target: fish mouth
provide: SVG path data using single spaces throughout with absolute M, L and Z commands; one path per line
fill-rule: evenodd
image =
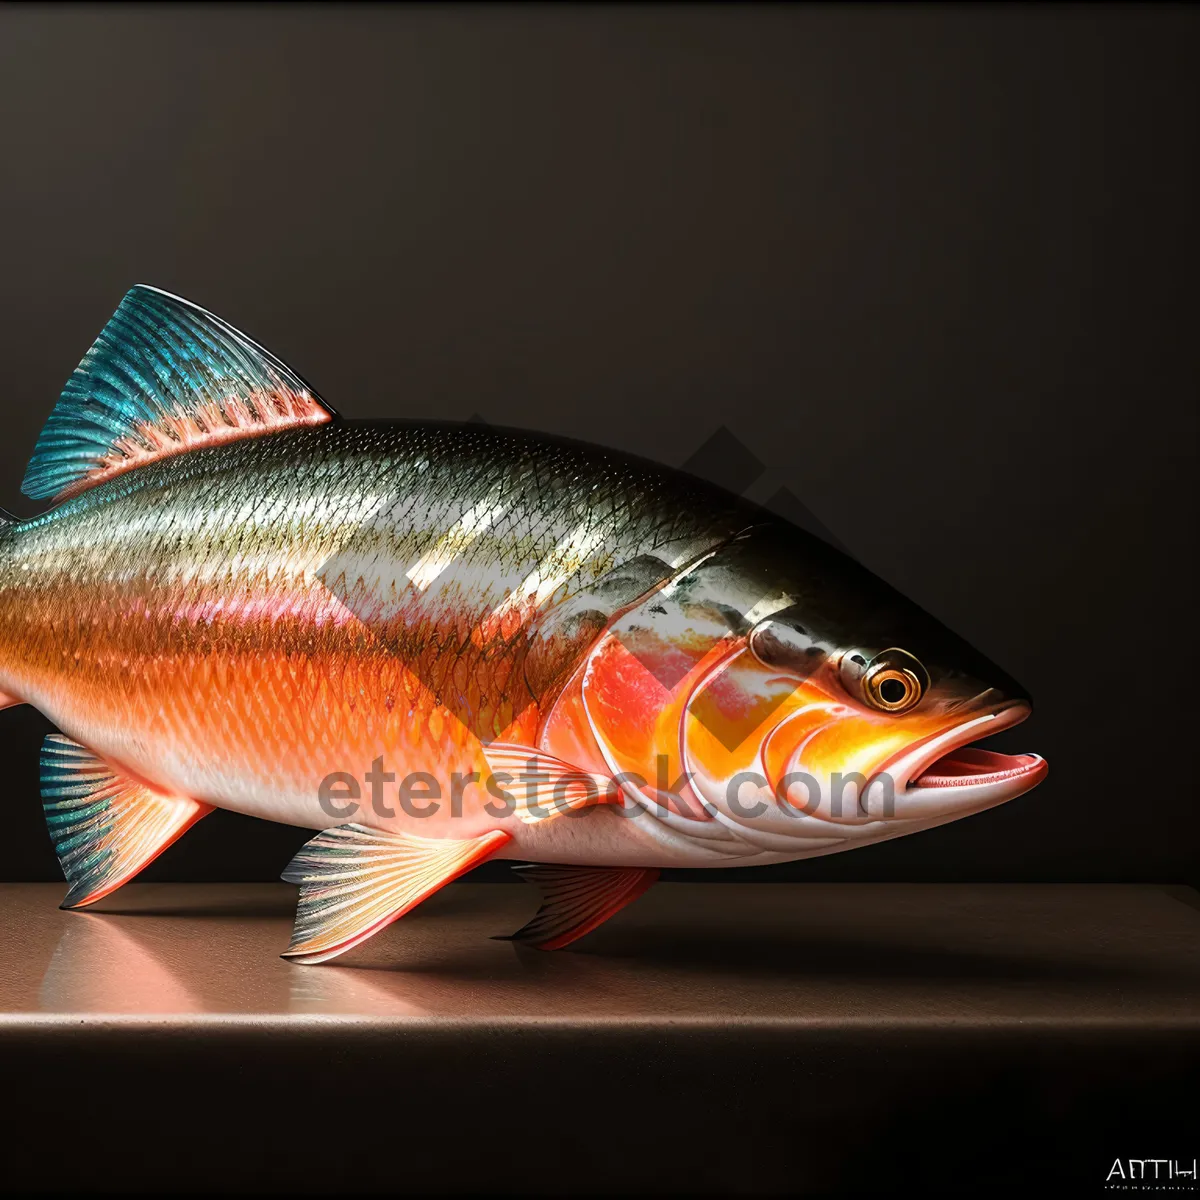
M 1039 754 L 1002 754 L 969 744 L 1017 725 L 1030 716 L 1031 706 L 1024 701 L 1014 701 L 921 741 L 892 760 L 881 773 L 891 776 L 895 816 L 910 817 L 979 810 L 1012 799 L 1040 783 L 1048 773 L 1048 764 Z M 867 804 L 870 815 L 884 815 L 878 796 Z
M 939 758 L 925 770 L 908 790 L 961 786 L 976 786 L 1021 778 L 1033 772 L 1044 760 L 1033 754 L 1013 756 L 994 752 L 971 746 L 967 746 Z

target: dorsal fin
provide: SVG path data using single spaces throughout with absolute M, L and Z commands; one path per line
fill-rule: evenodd
M 224 321 L 178 297 L 140 284 L 129 291 L 72 376 L 40 436 L 21 488 L 30 499 L 62 498 L 139 465 L 199 447 L 332 420 L 336 414 L 286 365 Z

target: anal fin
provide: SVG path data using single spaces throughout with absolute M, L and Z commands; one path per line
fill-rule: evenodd
M 490 856 L 512 837 L 499 829 L 471 839 L 430 839 L 408 834 L 388 833 L 357 824 L 348 824 L 323 831 L 303 846 L 281 878 L 301 887 L 292 941 L 282 957 L 304 964 L 320 963 L 350 950 L 416 906 L 435 891 Z
M 41 788 L 48 827 L 61 866 L 70 886 L 61 907 L 79 908 L 101 899 L 135 876 L 202 817 L 212 811 L 212 806 L 191 798 L 160 792 L 126 775 L 68 737 L 52 733 L 44 739 L 41 757 Z
M 542 893 L 542 905 L 532 919 L 509 939 L 544 950 L 561 949 L 593 930 L 643 894 L 660 876 L 658 868 L 626 868 L 539 864 L 529 864 L 514 869 L 526 880 L 538 886 Z

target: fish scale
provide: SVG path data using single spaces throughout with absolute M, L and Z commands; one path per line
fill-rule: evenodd
M 360 773 L 371 762 L 354 756 L 409 740 L 382 702 L 395 677 L 376 673 L 353 688 L 364 697 L 357 714 L 345 709 L 346 676 L 363 664 L 356 638 L 402 642 L 409 690 L 422 681 L 409 732 L 421 732 L 431 719 L 440 685 L 465 693 L 471 681 L 496 711 L 534 701 L 489 688 L 488 655 L 497 649 L 520 653 L 520 639 L 498 637 L 472 648 L 468 634 L 505 599 L 507 583 L 537 571 L 543 557 L 578 525 L 584 496 L 605 495 L 620 515 L 621 545 L 600 545 L 578 565 L 555 597 L 560 601 L 602 574 L 613 558 L 714 543 L 730 535 L 744 512 L 717 524 L 707 513 L 680 529 L 656 517 L 662 501 L 641 487 L 639 520 L 607 467 L 587 475 L 574 464 L 575 490 L 557 489 L 557 508 L 538 508 L 547 491 L 520 464 L 521 440 L 468 432 L 468 451 L 456 446 L 453 432 L 328 425 L 189 453 L 94 488 L 8 536 L 21 539 L 19 554 L 40 579 L 33 608 L 0 616 L 5 634 L 25 644 L 18 685 L 64 729 L 144 775 L 154 768 L 121 735 L 126 705 L 164 714 L 157 732 L 173 742 L 172 757 L 201 759 L 211 737 L 244 771 L 307 752 L 324 768 Z M 376 585 L 355 606 L 367 621 L 352 615 L 316 576 L 328 560 L 383 565 L 383 578 L 402 581 L 409 564 L 441 536 L 499 466 L 506 472 L 502 493 L 513 515 L 475 540 L 448 571 L 446 581 L 390 613 Z M 412 460 L 435 464 L 418 475 L 425 485 L 445 479 L 447 495 L 433 494 L 419 509 L 435 526 L 378 529 L 371 520 L 412 477 Z M 106 617 L 63 648 L 51 633 L 77 611 L 81 593 Z M 483 449 L 473 492 L 463 493 L 460 477 L 436 466 Z M 68 691 L 55 661 L 64 648 L 81 663 Z M 313 825 L 319 776 L 310 783 L 297 823 Z M 261 606 L 261 616 L 238 617 L 234 597 Z M 179 769 L 170 784 L 194 791 L 197 781 Z M 297 722 L 297 713 L 320 713 L 322 720 Z M 264 513 L 250 497 L 274 497 Z M 301 521 L 271 519 L 299 509 Z M 280 658 L 264 670 L 264 651 Z M 321 503 L 301 503 L 313 497 L 320 480 Z M 135 605 L 150 615 L 135 620 Z

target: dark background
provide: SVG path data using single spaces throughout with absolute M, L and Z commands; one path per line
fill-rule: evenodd
M 764 872 L 763 878 L 1197 881 L 1199 819 L 1193 773 L 1196 703 L 1193 504 L 1197 433 L 1197 17 L 1185 9 L 405 9 L 78 9 L 0 8 L 0 350 L 6 430 L 0 445 L 0 504 L 31 514 L 18 489 L 27 457 L 63 383 L 128 286 L 151 282 L 213 309 L 289 361 L 347 417 L 469 417 L 570 435 L 680 464 L 723 425 L 766 466 L 753 498 L 787 486 L 865 563 L 974 643 L 1033 691 L 1036 713 L 1006 744 L 1046 754 L 1050 781 L 1002 809 L 916 837 Z M 148 878 L 273 879 L 306 834 L 217 812 L 152 867 Z M 24 707 L 0 715 L 7 778 L 1 878 L 59 878 L 41 818 L 35 765 L 44 719 Z

